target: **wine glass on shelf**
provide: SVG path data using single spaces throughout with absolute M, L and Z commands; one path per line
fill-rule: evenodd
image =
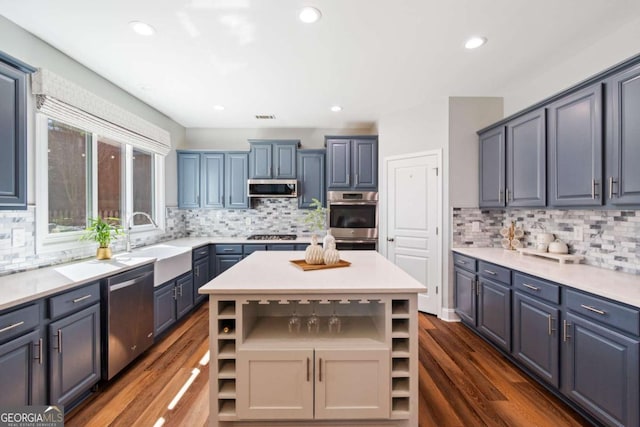
M 308 318 L 307 323 L 308 332 L 311 333 L 319 333 L 320 325 L 320 318 L 316 315 L 315 310 L 315 302 L 311 302 L 312 308 L 312 313 L 310 317 Z
M 330 334 L 331 333 L 339 334 L 341 331 L 341 319 L 337 316 L 336 311 L 336 307 L 337 301 L 333 301 L 331 302 L 333 310 L 328 322 L 329 330 Z
M 297 314 L 297 301 L 291 301 L 292 307 L 292 315 L 289 317 L 288 326 L 289 333 L 298 333 L 300 332 L 301 324 L 301 319 Z

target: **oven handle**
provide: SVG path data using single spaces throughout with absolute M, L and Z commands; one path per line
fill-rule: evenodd
M 349 201 L 347 202 L 343 202 L 329 201 L 328 203 L 331 207 L 331 205 L 348 206 L 373 206 L 377 205 L 378 201 L 365 201 L 353 202 Z

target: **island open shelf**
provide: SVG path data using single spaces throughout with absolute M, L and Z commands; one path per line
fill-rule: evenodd
M 215 427 L 250 426 L 324 427 L 343 426 L 347 419 L 350 426 L 413 427 L 417 425 L 418 395 L 417 292 L 425 291 L 422 286 L 377 253 L 344 252 L 343 257 L 353 263 L 351 267 L 331 271 L 303 272 L 288 266 L 287 261 L 301 255 L 294 252 L 264 253 L 250 256 L 202 288 L 201 293 L 210 293 L 211 401 L 210 425 Z M 256 272 L 268 264 L 270 275 L 261 286 L 256 280 Z M 273 283 L 273 274 L 281 278 L 279 287 Z M 370 275 L 367 285 L 361 274 Z

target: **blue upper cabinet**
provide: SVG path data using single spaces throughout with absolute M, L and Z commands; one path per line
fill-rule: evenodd
M 299 186 L 299 193 L 298 204 L 299 208 L 309 208 L 313 198 L 320 200 L 324 206 L 326 203 L 325 176 L 325 150 L 298 150 L 297 157 L 297 166 Z
M 27 73 L 19 70 L 0 61 L 0 150 L 2 154 L 0 158 L 0 209 L 26 209 L 26 180 L 27 173 L 26 150 L 27 139 L 26 86 Z
M 506 148 L 506 183 L 505 198 L 507 206 L 514 207 L 544 207 L 546 203 L 546 134 L 545 109 L 543 108 L 527 114 L 507 123 Z
M 502 125 L 497 127 L 480 134 L 479 139 L 479 166 L 480 172 L 479 181 L 479 207 L 505 207 L 505 129 Z
M 377 136 L 361 136 L 349 137 L 327 136 L 326 140 L 327 154 L 327 185 L 329 190 L 377 190 L 378 184 L 378 141 Z
M 299 140 L 284 141 L 264 140 L 250 140 L 251 149 L 249 156 L 249 177 L 252 179 L 296 179 L 296 152 L 299 145 Z
M 202 207 L 207 208 L 220 208 L 224 207 L 224 157 L 224 153 L 201 153 L 201 171 L 202 203 Z
M 613 76 L 607 82 L 607 118 L 608 122 L 606 146 L 607 152 L 606 179 L 605 186 L 607 203 L 613 205 L 640 205 L 640 151 L 640 66 L 636 66 Z
M 247 184 L 249 165 L 249 153 L 243 152 L 229 152 L 225 154 L 225 186 L 224 199 L 226 208 L 241 209 L 248 208 L 249 204 L 247 192 Z
M 548 189 L 549 205 L 557 207 L 576 206 L 598 206 L 602 204 L 603 196 L 602 167 L 603 121 L 602 98 L 602 84 L 598 83 L 568 95 L 549 105 L 548 110 L 549 127 L 548 132 Z
M 191 152 L 177 152 L 178 165 L 177 169 L 178 175 L 178 206 L 185 209 L 200 208 L 200 154 Z

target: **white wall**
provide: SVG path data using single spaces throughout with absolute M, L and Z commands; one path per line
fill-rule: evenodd
M 154 109 L 53 47 L 0 15 L 0 51 L 12 56 L 36 68 L 46 68 L 74 83 L 116 105 L 170 132 L 173 147 L 182 145 L 185 137 L 185 128 L 178 123 Z M 35 145 L 34 138 L 35 132 L 33 114 L 29 114 L 30 123 L 28 129 L 28 203 L 32 205 L 35 201 L 34 190 L 34 149 Z M 175 180 L 176 172 L 175 152 L 168 156 L 166 165 L 167 187 Z M 167 191 L 166 200 L 167 205 L 172 206 L 177 204 L 177 196 L 174 182 L 172 192 Z M 34 111 L 32 98 L 29 111 Z

